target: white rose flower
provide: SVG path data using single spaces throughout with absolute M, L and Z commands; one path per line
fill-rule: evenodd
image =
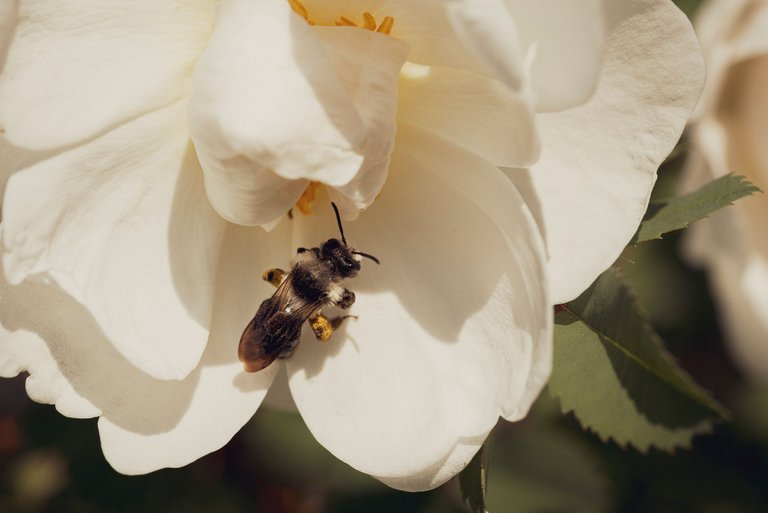
M 418 490 L 436 487 L 464 468 L 499 418 L 522 419 L 548 378 L 551 365 L 552 304 L 577 296 L 616 257 L 635 230 L 645 208 L 660 160 L 671 150 L 698 95 L 703 74 L 697 44 L 687 20 L 669 0 L 551 2 L 484 0 L 133 1 L 128 8 L 118 0 L 20 1 L 0 82 L 0 125 L 13 146 L 58 153 L 31 166 L 9 161 L 3 207 L 3 281 L 0 290 L 0 376 L 27 371 L 29 396 L 73 417 L 98 417 L 104 455 L 117 470 L 130 474 L 183 465 L 225 444 L 253 414 L 282 370 L 296 407 L 317 440 L 343 461 L 399 489 Z M 260 276 L 266 268 L 285 265 L 299 246 L 312 246 L 338 234 L 327 199 L 340 204 L 349 243 L 382 259 L 382 266 L 368 265 L 347 285 L 358 294 L 350 319 L 328 344 L 319 344 L 307 329 L 295 354 L 249 375 L 237 359 L 237 340 L 261 301 L 273 292 Z
M 768 190 L 768 2 L 747 0 L 724 0 L 705 3 L 696 21 L 696 27 L 704 47 L 709 71 L 705 90 L 692 121 L 691 130 L 692 149 L 686 172 L 685 190 L 691 190 L 714 178 L 730 173 L 742 174 L 764 191 Z M 687 252 L 694 261 L 706 266 L 722 313 L 735 362 L 753 379 L 768 383 L 768 235 L 764 223 L 768 216 L 768 197 L 759 193 L 742 200 L 693 226 L 687 242 Z

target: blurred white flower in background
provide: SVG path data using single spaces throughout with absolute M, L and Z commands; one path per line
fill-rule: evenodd
M 683 185 L 686 192 L 702 185 L 712 179 L 731 173 L 743 175 L 764 191 L 768 191 L 768 2 L 755 0 L 717 0 L 704 4 L 695 22 L 707 60 L 708 72 L 705 90 L 692 120 L 691 133 L 692 148 Z M 688 235 L 687 252 L 693 260 L 708 268 L 716 299 L 721 309 L 735 362 L 753 379 L 768 383 L 768 225 L 768 196 L 758 193 L 694 225 Z
M 545 383 L 551 367 L 552 304 L 574 298 L 617 257 L 643 216 L 660 161 L 671 151 L 699 94 L 702 80 L 701 56 L 688 19 L 668 0 L 581 2 L 474 0 L 155 1 L 75 0 L 64 3 L 24 0 L 2 21 L 14 29 L 0 80 L 0 126 L 13 146 L 57 154 L 27 168 L 27 153 L 4 149 L 2 231 L 4 280 L 0 289 L 0 375 L 11 376 L 26 370 L 29 396 L 73 417 L 98 417 L 103 452 L 116 469 L 130 474 L 183 465 L 225 444 L 259 406 L 282 367 L 296 407 L 318 441 L 343 461 L 396 487 L 413 491 L 438 486 L 465 466 L 499 418 L 521 419 Z M 367 266 L 348 286 L 358 294 L 351 321 L 324 346 L 307 335 L 294 356 L 255 374 L 245 374 L 236 358 L 239 335 L 261 301 L 273 292 L 260 278 L 263 269 L 287 264 L 297 246 L 315 245 L 337 234 L 327 199 L 341 205 L 350 243 L 381 258 L 382 266 Z

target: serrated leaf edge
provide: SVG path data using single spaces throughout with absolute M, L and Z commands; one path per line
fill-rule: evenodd
M 702 421 L 699 425 L 688 429 L 694 434 L 686 441 L 678 444 L 666 446 L 655 443 L 650 443 L 643 445 L 637 443 L 629 439 L 623 441 L 610 434 L 605 434 L 583 420 L 577 413 L 574 408 L 569 408 L 564 406 L 561 398 L 548 389 L 548 392 L 553 399 L 557 401 L 560 406 L 560 410 L 564 415 L 571 414 L 582 429 L 594 435 L 602 441 L 606 443 L 613 443 L 625 450 L 630 448 L 636 450 L 642 454 L 648 454 L 650 450 L 655 450 L 662 451 L 666 453 L 674 454 L 679 450 L 688 450 L 692 448 L 693 444 L 693 440 L 694 436 L 709 434 L 713 432 L 716 419 Z
M 644 330 L 663 358 L 667 359 L 670 364 L 674 365 L 682 377 L 688 381 L 690 386 L 694 387 L 697 393 L 701 393 L 704 397 L 692 397 L 688 391 L 682 389 L 676 384 L 670 381 L 656 372 L 637 356 L 627 350 L 611 337 L 599 331 L 574 311 L 567 304 L 563 305 L 563 309 L 575 317 L 594 333 L 607 340 L 615 347 L 655 377 L 685 396 L 691 397 L 724 420 L 728 420 L 731 416 L 730 412 L 721 405 L 713 398 L 709 397 L 709 393 L 694 380 L 692 376 L 681 367 L 673 355 L 667 350 L 658 334 L 653 329 L 647 315 L 639 300 L 639 298 L 634 290 L 626 280 L 622 271 L 614 266 L 604 272 L 614 272 L 627 291 L 632 304 L 642 321 Z
M 646 222 L 645 217 L 641 222 L 630 243 L 634 247 L 647 242 L 663 239 L 664 235 L 688 228 L 691 224 L 708 218 L 712 215 L 720 210 L 729 206 L 735 206 L 734 202 L 757 193 L 764 193 L 764 191 L 758 187 L 743 175 L 728 174 L 716 179 L 717 180 L 733 176 L 739 179 L 739 185 L 744 184 L 745 182 L 749 184 L 748 188 L 740 195 L 717 209 L 687 222 L 684 225 L 659 234 L 655 237 L 645 238 L 641 240 L 636 240 L 643 222 Z M 683 196 L 670 197 L 649 202 L 649 207 L 653 205 L 658 205 L 663 206 L 668 204 L 672 201 L 690 196 L 698 192 L 709 184 L 706 184 L 695 191 Z

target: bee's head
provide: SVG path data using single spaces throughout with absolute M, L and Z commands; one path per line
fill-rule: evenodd
M 319 259 L 329 262 L 333 267 L 336 275 L 342 278 L 350 278 L 356 276 L 361 269 L 360 260 L 360 256 L 354 254 L 352 249 L 347 246 L 341 241 L 335 238 L 328 240 L 321 245 Z
M 328 240 L 320 246 L 320 258 L 329 262 L 333 265 L 335 273 L 342 278 L 348 278 L 356 276 L 361 267 L 360 263 L 363 257 L 370 259 L 379 264 L 379 260 L 372 255 L 354 250 L 348 246 L 345 238 L 340 216 L 337 206 L 332 202 L 331 204 L 334 211 L 341 236 L 341 240 L 333 238 Z

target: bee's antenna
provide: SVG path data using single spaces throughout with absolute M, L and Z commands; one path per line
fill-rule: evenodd
M 331 204 L 334 210 L 338 226 L 341 234 L 342 242 L 343 242 L 345 246 L 347 246 L 347 242 L 346 242 L 339 211 L 335 203 L 331 201 Z
M 352 253 L 370 259 L 376 263 L 380 265 L 380 263 L 379 259 L 372 255 L 354 250 L 353 249 Z

